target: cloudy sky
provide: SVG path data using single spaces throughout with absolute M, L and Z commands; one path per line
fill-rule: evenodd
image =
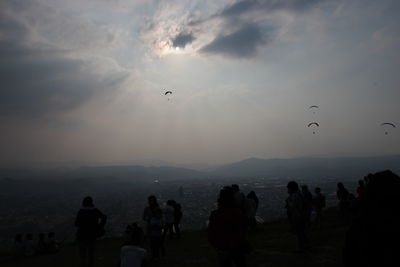
M 398 154 L 400 149 L 400 129 L 379 125 L 386 121 L 400 126 L 400 15 L 400 0 L 200 0 L 1 0 L 0 6 L 0 165 L 54 162 L 123 162 L 147 159 L 157 159 L 181 163 L 205 163 L 218 164 L 254 157 L 265 158 L 311 156 L 362 156 Z M 311 122 L 318 122 L 321 127 L 306 127 Z M 165 97 L 166 90 L 171 90 L 173 94 Z M 308 109 L 312 105 L 318 105 L 320 109 Z

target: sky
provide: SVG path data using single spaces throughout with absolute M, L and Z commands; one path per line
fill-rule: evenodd
M 400 74 L 400 1 L 396 0 L 200 0 L 1 0 L 0 9 L 0 166 L 9 166 L 58 162 L 117 163 L 148 159 L 156 159 L 179 163 L 223 164 L 251 157 L 270 158 L 284 158 L 318 156 L 368 156 L 400 154 Z M 380 126 L 385 122 L 393 123 L 398 127 Z M 306 127 L 312 122 L 318 122 L 319 126 Z M 167 91 L 172 91 L 172 95 L 163 95 Z

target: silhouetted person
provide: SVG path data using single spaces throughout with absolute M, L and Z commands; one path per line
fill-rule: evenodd
M 180 223 L 183 216 L 182 208 L 180 204 L 175 202 L 173 206 L 174 210 L 174 227 L 177 238 L 180 239 L 181 235 L 180 228 Z
M 235 191 L 230 187 L 224 187 L 220 192 L 218 202 L 218 208 L 212 212 L 209 218 L 208 235 L 208 239 L 210 243 L 215 249 L 217 253 L 220 267 L 231 267 L 233 262 L 238 267 L 242 267 L 246 266 L 245 254 L 249 251 L 249 245 L 245 237 L 246 227 L 246 218 L 239 207 L 236 206 L 235 199 Z
M 39 254 L 43 254 L 47 252 L 47 248 L 46 244 L 45 235 L 44 233 L 40 233 L 39 235 L 39 239 L 36 246 L 36 252 Z
M 164 222 L 163 237 L 164 241 L 166 237 L 169 232 L 169 238 L 171 239 L 173 238 L 173 234 L 174 216 L 174 207 L 175 201 L 173 200 L 168 200 L 167 203 L 166 207 L 163 209 L 164 217 Z
M 304 201 L 302 196 L 299 190 L 298 184 L 294 181 L 290 181 L 287 186 L 289 196 L 286 200 L 286 206 L 288 218 L 289 224 L 290 222 L 291 229 L 295 234 L 298 240 L 298 251 L 301 252 L 305 249 L 306 244 L 308 240 L 305 232 L 306 226 L 306 221 L 304 209 Z
M 146 254 L 146 250 L 142 248 L 142 244 L 144 236 L 143 230 L 135 223 L 128 226 L 126 233 L 126 240 L 121 248 L 120 261 L 119 267 L 142 267 L 147 266 Z
M 370 175 L 367 186 L 367 190 L 365 207 L 354 220 L 347 234 L 344 252 L 344 262 L 346 267 L 349 266 L 384 267 L 395 266 L 398 261 L 398 256 L 400 249 L 400 200 L 399 196 L 400 190 L 400 177 L 390 171 L 384 171 Z
M 338 204 L 339 206 L 340 211 L 342 215 L 346 215 L 348 214 L 349 204 L 349 195 L 350 195 L 348 191 L 344 186 L 343 183 L 339 182 L 337 185 L 337 198 L 339 202 Z
M 310 226 L 311 224 L 311 219 L 313 203 L 313 197 L 311 193 L 308 189 L 308 186 L 306 185 L 302 185 L 302 191 L 301 193 L 303 197 L 304 203 L 304 209 L 306 222 L 307 226 Z
M 364 202 L 366 193 L 366 189 L 365 184 L 363 180 L 359 180 L 358 182 L 357 193 L 358 194 L 357 199 L 362 202 Z
M 79 249 L 80 262 L 80 266 L 87 266 L 89 267 L 94 266 L 94 261 L 95 245 L 96 239 L 104 234 L 104 227 L 107 217 L 99 209 L 95 208 L 92 197 L 89 196 L 84 198 L 82 203 L 82 207 L 77 214 L 75 222 L 75 226 L 77 227 L 76 239 L 78 243 Z
M 245 214 L 247 218 L 247 226 L 253 228 L 255 228 L 257 223 L 256 222 L 255 216 L 256 216 L 257 205 L 253 197 L 249 194 L 248 194 L 246 198 L 246 214 Z M 253 190 L 252 192 L 254 193 Z
M 160 252 L 163 257 L 165 253 L 162 232 L 163 227 L 162 212 L 161 208 L 160 208 L 156 198 L 154 195 L 148 196 L 148 207 L 144 208 L 143 219 L 147 225 L 146 230 L 147 228 L 147 236 L 149 237 L 150 241 L 152 254 L 152 258 L 157 259 L 155 258 L 160 258 Z
M 24 246 L 24 254 L 27 258 L 28 257 L 34 256 L 36 251 L 33 239 L 33 234 L 31 233 L 27 233 L 25 237 Z
M 322 213 L 323 207 L 324 209 L 326 205 L 326 201 L 325 196 L 321 193 L 321 189 L 318 187 L 316 187 L 315 190 L 315 195 L 313 198 L 313 206 L 316 213 L 315 221 L 315 225 L 318 227 L 322 226 L 321 225 L 322 219 Z
M 259 204 L 259 200 L 255 192 L 253 191 L 251 191 L 247 196 L 247 198 L 253 199 L 256 205 L 256 211 L 257 211 Z
M 24 248 L 23 235 L 21 234 L 16 234 L 16 235 L 14 239 L 14 253 L 16 258 L 20 257 L 24 255 Z
M 53 232 L 49 232 L 47 238 L 46 244 L 47 250 L 50 253 L 55 253 L 59 251 L 59 243 L 55 236 L 55 233 Z
M 235 205 L 241 209 L 244 214 L 246 213 L 247 206 L 246 203 L 246 199 L 245 195 L 241 192 L 238 185 L 233 183 L 231 187 L 234 193 L 234 195 Z

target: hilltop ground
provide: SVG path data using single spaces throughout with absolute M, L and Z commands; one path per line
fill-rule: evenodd
M 312 246 L 308 252 L 302 254 L 294 253 L 296 241 L 293 235 L 288 232 L 288 225 L 286 220 L 281 220 L 265 223 L 249 234 L 249 239 L 255 250 L 248 258 L 248 266 L 266 267 L 271 266 L 278 267 L 282 266 L 289 267 L 299 266 L 310 267 L 316 266 L 321 267 L 342 266 L 342 250 L 346 231 L 348 224 L 338 217 L 336 209 L 331 208 L 326 211 L 322 229 L 315 229 L 308 231 Z M 205 267 L 217 266 L 216 255 L 208 243 L 206 231 L 184 232 L 181 240 L 166 241 L 166 257 L 158 262 L 151 262 L 149 266 L 162 267 Z M 73 244 L 65 244 L 58 254 L 38 256 L 30 258 L 4 261 L 0 264 L 4 267 L 34 266 L 47 267 L 70 267 L 79 266 L 78 261 L 77 247 Z M 96 261 L 96 267 L 117 267 L 119 251 L 122 242 L 122 238 L 106 238 L 98 241 Z

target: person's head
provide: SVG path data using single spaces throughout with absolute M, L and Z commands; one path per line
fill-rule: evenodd
M 148 203 L 150 207 L 158 206 L 157 200 L 156 196 L 152 195 L 151 194 L 148 198 Z
M 31 233 L 27 233 L 26 236 L 26 240 L 33 240 L 33 234 Z
M 299 189 L 298 184 L 294 181 L 290 181 L 287 185 L 287 189 L 289 194 L 291 194 L 297 192 Z
M 364 187 L 364 185 L 365 185 L 363 180 L 359 180 L 358 183 L 360 187 Z
M 54 238 L 55 237 L 55 233 L 53 232 L 49 232 L 48 234 L 48 238 Z
M 91 207 L 95 206 L 93 204 L 93 198 L 90 196 L 88 196 L 84 198 L 82 202 L 82 206 L 85 207 Z
M 17 235 L 16 233 L 15 240 L 17 242 L 21 242 L 23 238 L 22 234 L 18 233 Z
M 218 204 L 219 208 L 224 208 L 233 207 L 235 204 L 234 194 L 235 192 L 233 188 L 228 186 L 225 186 L 224 188 L 220 190 L 218 201 Z
M 44 233 L 40 233 L 39 235 L 39 239 L 43 241 L 45 238 L 45 234 Z
M 315 193 L 318 194 L 321 192 L 321 189 L 318 187 L 315 188 Z
M 236 192 L 240 191 L 239 186 L 237 184 L 233 184 L 232 183 L 231 188 L 234 192 Z
M 173 200 L 168 200 L 167 203 L 168 206 L 174 206 L 175 205 L 175 201 Z

